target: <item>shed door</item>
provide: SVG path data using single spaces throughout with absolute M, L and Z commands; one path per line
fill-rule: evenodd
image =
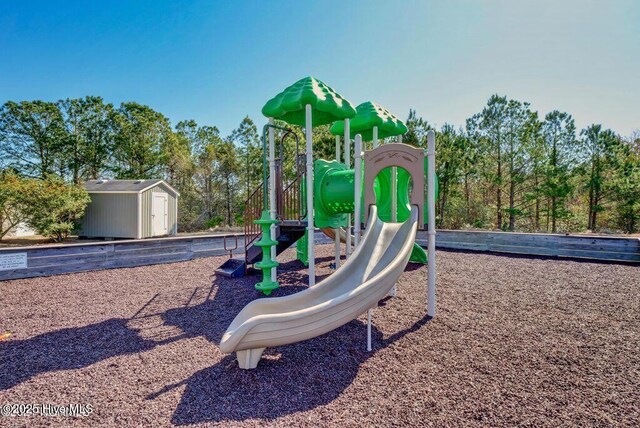
M 152 219 L 153 235 L 155 236 L 168 235 L 168 195 L 163 193 L 153 193 L 152 206 Z

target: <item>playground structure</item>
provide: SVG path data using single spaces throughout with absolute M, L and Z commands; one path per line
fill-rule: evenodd
M 324 83 L 310 76 L 297 82 L 266 103 L 262 111 L 270 119 L 263 132 L 263 184 L 248 197 L 245 209 L 245 265 L 252 264 L 262 271 L 262 279 L 255 287 L 267 296 L 279 287 L 277 280 L 277 255 L 297 241 L 297 257 L 308 266 L 308 289 L 291 296 L 257 300 L 246 306 L 236 317 L 222 338 L 219 348 L 226 353 L 236 352 L 240 368 L 251 369 L 256 367 L 265 348 L 305 340 L 332 330 L 368 312 L 367 349 L 371 350 L 371 310 L 386 294 L 395 295 L 395 284 L 409 261 L 428 262 L 427 315 L 435 317 L 435 241 L 434 216 L 437 185 L 435 174 L 435 134 L 429 132 L 427 155 L 420 149 L 402 143 L 402 135 L 408 130 L 402 122 L 385 109 L 371 102 L 362 103 L 356 108 Z M 284 131 L 282 140 L 292 133 L 289 129 L 274 125 L 274 119 L 304 127 L 306 144 L 304 173 L 296 139 L 296 174 L 291 182 L 283 187 L 281 169 L 282 154 L 276 161 L 275 128 Z M 316 226 L 335 240 L 335 273 L 316 286 L 314 233 Z M 313 160 L 312 127 L 332 123 L 331 131 L 336 137 L 336 160 Z M 426 223 L 428 227 L 428 257 L 415 242 L 417 231 Z M 231 260 L 216 271 L 227 276 L 237 275 L 239 262 Z M 346 262 L 340 267 L 341 242 L 345 243 Z M 380 138 L 397 137 L 396 142 L 380 146 Z M 363 139 L 372 142 L 373 149 L 363 153 Z M 340 162 L 341 134 L 344 140 L 344 163 Z M 352 139 L 354 144 L 354 167 L 350 165 Z M 424 196 L 425 184 L 427 188 L 426 209 Z M 367 226 L 361 238 L 362 223 Z

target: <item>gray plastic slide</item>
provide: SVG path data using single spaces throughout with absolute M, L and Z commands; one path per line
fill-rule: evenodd
M 332 275 L 314 286 L 293 295 L 275 298 L 263 298 L 249 303 L 235 318 L 223 336 L 220 345 L 221 352 L 227 353 L 236 352 L 240 369 L 255 369 L 265 348 L 289 344 L 316 337 L 342 326 L 377 305 L 378 301 L 384 298 L 396 282 L 408 263 L 416 236 L 418 215 L 418 208 L 413 205 L 410 219 L 403 223 L 384 223 L 377 217 L 377 208 L 372 204 L 369 217 L 370 221 L 360 244 L 348 260 Z

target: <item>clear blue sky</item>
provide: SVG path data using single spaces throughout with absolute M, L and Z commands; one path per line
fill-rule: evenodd
M 54 100 L 91 94 L 103 96 L 108 102 L 135 101 L 146 104 L 168 116 L 173 123 L 191 117 L 200 123 L 218 126 L 226 135 L 248 114 L 261 125 L 260 108 L 268 99 L 301 77 L 315 75 L 355 104 L 373 99 L 405 119 L 410 106 L 436 126 L 448 122 L 457 125 L 482 108 L 490 94 L 497 93 L 530 102 L 542 115 L 555 107 L 573 114 L 579 128 L 596 121 L 625 135 L 640 127 L 640 0 L 434 1 L 227 1 L 5 1 L 0 2 L 0 100 Z

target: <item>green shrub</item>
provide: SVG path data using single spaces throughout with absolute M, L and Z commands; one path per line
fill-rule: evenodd
M 224 221 L 224 217 L 220 216 L 216 216 L 210 219 L 206 222 L 206 226 L 209 230 L 210 229 L 220 226 Z
M 84 188 L 76 185 L 66 185 L 62 179 L 50 175 L 44 180 L 32 180 L 32 202 L 28 222 L 30 226 L 38 230 L 40 234 L 50 237 L 57 242 L 64 240 L 74 230 L 76 223 L 84 213 L 86 206 L 90 201 L 90 197 Z

